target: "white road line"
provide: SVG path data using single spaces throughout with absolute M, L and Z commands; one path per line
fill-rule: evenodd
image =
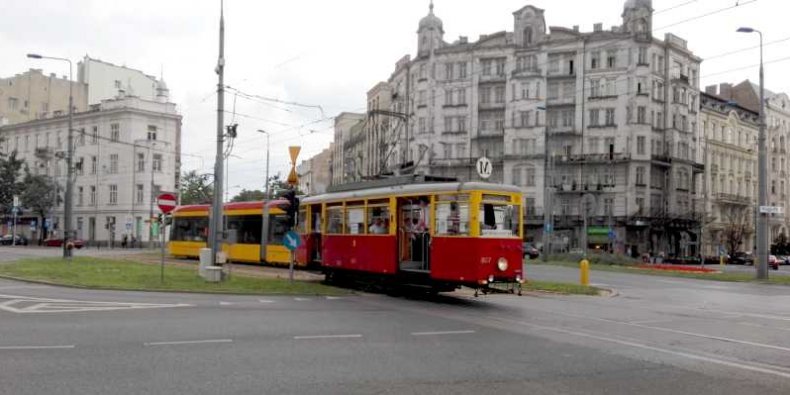
M 343 299 L 343 297 L 330 296 L 326 296 L 326 299 L 329 300 L 336 300 Z
M 177 341 L 151 342 L 144 343 L 144 346 L 174 345 L 198 344 L 221 343 L 231 343 L 233 339 L 209 339 L 207 340 L 199 340 Z
M 76 345 L 56 345 L 54 346 L 0 346 L 0 350 L 36 350 L 57 349 L 74 349 Z
M 355 338 L 362 338 L 362 334 L 341 334 L 339 335 L 323 335 L 301 336 L 294 336 L 294 340 L 299 340 L 320 339 L 332 339 Z
M 467 334 L 471 334 L 476 332 L 473 330 L 459 330 L 455 331 L 442 331 L 420 332 L 412 332 L 411 335 L 416 336 L 423 336 L 444 335 Z
M 303 298 L 297 297 L 293 299 L 296 301 L 308 301 L 311 299 L 307 298 Z
M 227 305 L 231 305 L 234 303 L 230 302 L 227 302 L 221 301 L 220 300 L 219 305 L 225 306 Z
M 743 363 L 738 363 L 691 353 L 662 348 L 640 343 L 580 332 L 554 327 L 533 324 L 520 321 L 513 321 L 519 324 L 537 329 L 556 332 L 581 337 L 599 340 L 642 349 L 673 355 L 682 357 L 721 365 L 729 367 L 778 376 L 785 378 L 790 378 L 790 373 L 770 369 Z
M 259 299 L 259 302 L 262 303 L 274 303 L 274 301 L 272 300 L 263 299 Z

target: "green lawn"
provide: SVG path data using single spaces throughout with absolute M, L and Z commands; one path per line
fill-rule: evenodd
M 603 271 L 650 275 L 700 279 L 717 281 L 738 282 L 755 282 L 786 285 L 790 285 L 790 276 L 782 275 L 775 275 L 773 277 L 769 271 L 769 280 L 766 282 L 756 280 L 754 273 L 727 272 L 713 273 L 699 273 L 677 272 L 672 271 L 643 269 L 630 265 L 591 263 L 589 268 L 593 271 Z M 574 268 L 579 268 L 578 262 L 560 261 L 550 261 L 544 264 L 562 266 Z M 539 261 L 528 261 L 527 265 L 544 265 Z
M 178 291 L 216 293 L 309 295 L 331 295 L 348 294 L 349 291 L 324 285 L 316 282 L 295 281 L 291 284 L 286 279 L 262 278 L 233 274 L 229 280 L 218 283 L 207 283 L 197 275 L 197 267 L 192 268 L 165 266 L 165 281 L 160 283 L 160 266 L 138 263 L 133 261 L 83 257 L 75 257 L 70 264 L 59 258 L 26 259 L 12 263 L 0 265 L 0 275 L 9 276 L 21 279 L 44 281 L 57 284 L 104 289 L 115 289 L 157 291 Z
M 593 295 L 600 295 L 602 290 L 599 288 L 591 286 L 584 286 L 572 283 L 567 283 L 543 281 L 529 281 L 522 285 L 525 290 L 529 290 L 550 292 L 566 294 Z

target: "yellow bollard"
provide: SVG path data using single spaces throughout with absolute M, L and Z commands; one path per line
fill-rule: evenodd
M 720 265 L 725 265 L 725 260 L 723 255 L 720 255 Z
M 580 262 L 580 282 L 582 286 L 588 286 L 589 284 L 589 261 L 583 258 Z

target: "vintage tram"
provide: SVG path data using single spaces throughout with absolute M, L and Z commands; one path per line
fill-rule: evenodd
M 524 277 L 522 261 L 522 195 L 517 187 L 489 183 L 452 181 L 448 182 L 411 182 L 370 188 L 371 182 L 361 184 L 362 188 L 349 187 L 345 190 L 303 198 L 299 208 L 298 230 L 304 240 L 296 254 L 297 262 L 305 266 L 318 265 L 325 272 L 328 280 L 361 276 L 392 284 L 413 284 L 427 287 L 436 292 L 450 291 L 465 286 L 484 292 L 503 288 L 520 294 Z

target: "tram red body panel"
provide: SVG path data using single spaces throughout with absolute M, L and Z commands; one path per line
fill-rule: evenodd
M 311 251 L 313 251 L 313 246 L 315 242 L 315 238 L 311 233 L 306 235 L 301 235 L 302 242 L 299 247 L 295 250 L 295 261 L 300 264 L 304 265 L 308 265 L 312 263 L 308 254 Z
M 496 278 L 514 278 L 518 275 L 523 279 L 522 266 L 522 242 L 518 239 L 485 238 L 461 237 L 433 237 L 431 245 L 430 275 L 432 279 L 470 283 L 478 283 L 493 274 Z M 500 257 L 507 258 L 508 266 L 505 271 L 500 271 L 496 265 Z
M 329 268 L 351 270 L 383 274 L 393 274 L 397 272 L 397 246 L 395 236 L 339 235 L 324 235 L 322 242 L 322 265 Z

